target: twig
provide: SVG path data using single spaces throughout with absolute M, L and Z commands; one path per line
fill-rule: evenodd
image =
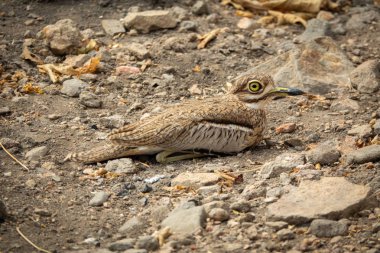
M 43 252 L 47 253 L 51 253 L 51 251 L 46 250 L 39 247 L 32 242 L 20 231 L 19 227 L 16 227 L 16 231 L 20 234 L 20 236 L 24 239 L 35 248 L 40 251 Z
M 5 148 L 1 142 L 0 141 L 0 145 L 5 152 L 14 160 L 18 163 L 29 172 L 29 168 L 22 163 L 16 158 Z

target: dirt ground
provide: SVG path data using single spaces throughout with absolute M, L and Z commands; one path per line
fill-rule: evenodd
M 343 114 L 333 112 L 312 100 L 307 108 L 301 106 L 304 97 L 298 97 L 275 100 L 268 105 L 268 142 L 236 155 L 202 158 L 177 162 L 168 165 L 156 163 L 152 157 L 133 158 L 139 172 L 112 178 L 86 176 L 83 171 L 90 168 L 94 170 L 104 167 L 105 163 L 90 165 L 62 162 L 69 152 L 81 151 L 103 143 L 103 137 L 113 129 L 102 119 L 115 114 L 123 115 L 125 124 L 138 120 L 144 115 L 163 110 L 166 106 L 191 98 L 202 98 L 224 93 L 226 89 L 226 82 L 277 54 L 282 43 L 291 41 L 305 30 L 301 25 L 281 25 L 286 34 L 258 40 L 265 46 L 258 50 L 252 50 L 252 31 L 238 29 L 236 25 L 241 17 L 236 16 L 234 7 L 221 5 L 218 1 L 208 1 L 210 15 L 195 16 L 190 10 L 195 1 L 113 1 L 104 8 L 96 1 L 36 1 L 2 0 L 0 4 L 0 63 L 4 73 L 14 74 L 18 70 L 22 70 L 37 83 L 43 84 L 44 94 L 26 94 L 14 87 L 12 91 L 1 86 L 0 107 L 9 107 L 10 113 L 0 115 L 0 137 L 10 139 L 8 148 L 14 156 L 27 165 L 30 170 L 25 170 L 4 152 L 0 151 L 0 197 L 6 205 L 9 216 L 0 225 L 0 252 L 38 252 L 17 233 L 17 226 L 33 243 L 52 252 L 63 252 L 71 250 L 103 248 L 110 243 L 123 237 L 117 231 L 127 219 L 139 215 L 149 218 L 155 207 L 166 200 L 171 206 L 185 198 L 203 199 L 194 192 L 173 193 L 166 190 L 172 178 L 185 171 L 204 172 L 209 167 L 229 167 L 231 172 L 250 171 L 242 174 L 245 182 L 223 189 L 232 199 L 241 193 L 246 185 L 253 183 L 262 164 L 274 159 L 278 155 L 289 151 L 301 152 L 311 146 L 334 138 L 343 143 L 351 126 L 366 124 L 379 109 L 379 93 L 361 95 L 357 91 L 342 88 L 331 94 L 325 94 L 329 102 L 345 97 L 355 98 L 361 109 Z M 146 34 L 128 35 L 113 38 L 109 35 L 94 37 L 103 45 L 134 42 L 143 44 L 149 48 L 153 65 L 139 75 L 121 75 L 111 85 L 107 80 L 114 72 L 120 60 L 113 58 L 106 62 L 105 70 L 96 74 L 90 89 L 103 99 L 102 108 L 88 108 L 79 103 L 79 98 L 60 95 L 61 84 L 51 84 L 48 76 L 40 73 L 34 65 L 20 58 L 26 31 L 33 37 L 44 27 L 61 19 L 69 18 L 76 22 L 81 30 L 90 28 L 97 32 L 103 31 L 100 22 L 101 18 L 123 19 L 131 6 L 140 6 L 141 10 L 166 9 L 178 6 L 189 11 L 188 19 L 197 22 L 197 32 L 178 32 L 178 28 L 154 31 Z M 345 236 L 336 244 L 331 243 L 329 238 L 318 238 L 310 248 L 299 247 L 311 235 L 306 233 L 307 227 L 292 227 L 296 234 L 295 238 L 289 241 L 278 241 L 270 231 L 257 240 L 247 243 L 245 237 L 241 238 L 242 228 L 228 228 L 222 224 L 219 229 L 226 229 L 221 237 L 206 231 L 195 236 L 190 245 L 182 245 L 177 252 L 285 252 L 292 249 L 317 252 L 371 252 L 380 252 L 379 235 L 371 232 L 372 223 L 380 221 L 379 212 L 373 221 L 367 215 L 360 213 L 350 217 L 351 224 L 349 235 Z M 344 176 L 352 182 L 365 185 L 380 174 L 380 162 L 374 162 L 370 169 L 366 164 L 342 168 L 339 164 L 321 167 L 324 176 Z M 377 23 L 375 32 L 368 30 L 337 35 L 332 38 L 340 45 L 351 39 L 368 43 L 355 66 L 366 60 L 379 58 L 379 44 L 373 43 L 379 36 Z M 203 50 L 196 49 L 197 42 L 191 38 L 198 34 L 203 34 L 217 27 L 229 27 L 229 33 L 219 37 Z M 93 192 L 101 191 L 112 193 L 107 202 L 102 207 L 93 207 L 88 204 Z M 48 153 L 37 161 L 28 162 L 25 155 L 31 148 L 47 145 Z M 145 184 L 142 180 L 158 175 L 166 175 L 159 182 L 152 184 L 153 190 L 146 193 L 140 192 Z M 298 125 L 294 133 L 276 134 L 275 128 L 290 121 Z M 252 203 L 256 217 L 255 224 L 264 224 L 265 205 Z M 227 250 L 220 246 L 241 240 L 248 246 L 243 250 Z M 298 151 L 283 142 L 293 138 L 299 139 L 305 145 Z M 136 232 L 137 235 L 151 234 L 159 228 L 153 221 L 148 227 Z M 176 48 L 168 50 L 163 47 L 170 36 L 177 41 Z M 120 196 L 116 195 L 123 186 L 130 183 L 137 187 Z M 24 24 L 33 13 L 42 18 L 29 25 Z M 97 244 L 83 243 L 85 239 L 94 237 L 98 240 Z M 169 82 L 162 81 L 163 74 L 172 75 L 174 79 Z M 200 90 L 199 95 L 189 91 L 195 84 Z M 129 63 L 139 64 L 138 60 L 129 58 Z M 376 215 L 375 207 L 366 211 Z M 200 66 L 201 72 L 193 71 L 196 65 Z M 346 16 L 345 10 L 334 15 Z M 266 29 L 272 32 L 278 27 L 273 26 Z M 277 179 L 271 179 L 269 184 L 277 184 Z M 369 7 L 378 11 L 374 5 Z

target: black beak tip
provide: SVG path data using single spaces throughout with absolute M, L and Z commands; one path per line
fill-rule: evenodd
M 305 94 L 305 92 L 299 89 L 293 88 L 289 88 L 288 92 L 287 93 L 292 96 L 296 96 Z

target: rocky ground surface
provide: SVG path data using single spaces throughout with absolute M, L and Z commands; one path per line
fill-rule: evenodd
M 253 18 L 245 18 L 231 5 L 223 5 L 218 1 L 29 1 L 6 0 L 0 2 L 0 136 L 2 145 L 24 164 L 24 168 L 4 152 L 0 151 L 0 252 L 38 252 L 22 238 L 20 232 L 41 248 L 54 252 L 253 252 L 380 252 L 380 106 L 380 46 L 380 16 L 376 1 L 339 1 L 340 9 L 322 11 L 304 27 L 299 24 L 278 25 L 274 23 L 263 26 L 258 21 L 265 13 L 254 14 Z M 187 99 L 198 99 L 224 93 L 235 77 L 243 73 L 260 71 L 272 74 L 277 83 L 301 88 L 313 95 L 275 100 L 268 105 L 268 129 L 266 142 L 236 155 L 210 157 L 165 164 L 157 164 L 152 157 L 124 158 L 94 165 L 62 162 L 67 153 L 84 150 L 103 144 L 107 133 L 130 122 L 159 113 L 169 106 Z M 212 31 L 218 36 L 204 45 L 199 44 L 199 37 Z

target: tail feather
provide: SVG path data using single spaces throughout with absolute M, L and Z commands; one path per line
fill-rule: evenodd
M 124 157 L 131 155 L 133 155 L 133 148 L 120 145 L 103 145 L 105 146 L 100 146 L 87 151 L 76 153 L 70 153 L 65 157 L 64 161 L 71 161 L 87 163 L 94 163 L 108 160 L 113 159 Z

